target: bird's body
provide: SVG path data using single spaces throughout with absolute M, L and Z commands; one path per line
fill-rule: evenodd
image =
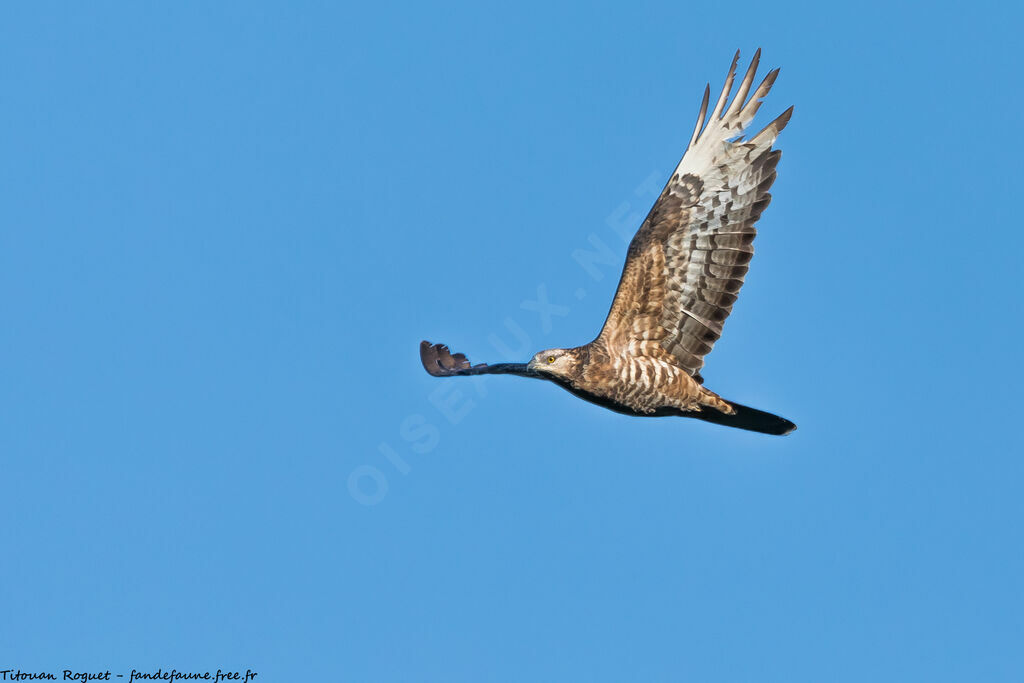
M 620 412 L 642 416 L 683 415 L 766 433 L 787 433 L 796 427 L 790 421 L 728 401 L 704 387 L 700 372 L 738 295 L 753 254 L 754 225 L 771 199 L 769 191 L 781 153 L 772 146 L 792 113 L 792 107 L 747 141 L 740 137 L 774 82 L 779 70 L 771 71 L 747 101 L 761 51 L 757 52 L 733 100 L 726 106 L 734 79 L 737 58 L 733 60 L 724 89 L 705 125 L 710 93 L 706 88 L 698 120 L 686 153 L 630 244 L 619 286 L 602 330 L 592 342 L 579 347 L 541 351 L 526 364 L 470 365 L 462 354 L 451 355 L 446 347 L 423 342 L 420 351 L 425 369 L 438 376 L 492 373 L 517 374 L 552 380 L 581 397 Z
M 686 373 L 670 355 L 665 353 L 657 342 L 652 340 L 632 340 L 623 347 L 610 347 L 600 338 L 583 346 L 565 350 L 570 359 L 567 365 L 570 369 L 561 376 L 573 389 L 617 403 L 638 414 L 652 414 L 662 408 L 674 408 L 684 411 L 699 411 L 704 406 L 713 406 L 729 414 L 732 409 L 714 393 L 706 389 L 693 377 Z

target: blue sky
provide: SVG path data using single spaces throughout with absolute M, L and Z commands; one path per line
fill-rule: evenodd
M 742 3 L 509 4 L 505 5 L 174 3 L 19 4 L 0 10 L 0 520 L 0 669 L 257 669 L 263 681 L 1015 681 L 1024 677 L 1023 443 L 1020 434 L 1020 268 L 1019 11 L 1004 4 L 849 3 L 839 6 Z M 734 50 L 761 46 L 764 68 L 783 67 L 760 120 L 796 105 L 747 285 L 703 374 L 721 395 L 793 418 L 799 431 L 778 439 L 682 420 L 631 420 L 577 400 L 554 386 L 497 376 L 481 383 L 433 380 L 419 368 L 418 340 L 444 341 L 477 361 L 524 360 L 537 349 L 586 343 L 599 330 L 616 284 L 619 263 L 589 274 L 571 256 L 597 238 L 618 253 L 685 148 L 705 82 L 719 88 Z M 534 310 L 539 292 L 559 309 L 546 320 Z

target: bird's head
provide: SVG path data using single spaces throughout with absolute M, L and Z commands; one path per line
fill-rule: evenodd
M 580 356 L 572 349 L 549 349 L 536 353 L 528 364 L 528 368 L 540 373 L 562 377 L 569 377 L 577 371 Z

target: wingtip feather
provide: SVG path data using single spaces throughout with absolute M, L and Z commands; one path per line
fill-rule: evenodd
M 722 90 L 711 117 L 711 121 L 717 121 L 723 112 L 726 103 L 731 92 L 736 73 L 736 69 L 741 52 L 737 49 L 731 64 Z
M 750 140 L 754 143 L 761 143 L 766 141 L 773 142 L 786 126 L 791 118 L 795 107 L 791 106 L 775 119 L 767 125 Z
M 737 92 L 724 116 L 726 118 L 733 116 L 743 108 L 746 102 L 746 97 L 749 92 L 758 68 L 762 49 L 758 48 L 755 53 L 750 63 Z
M 710 94 L 710 84 L 706 84 L 706 86 L 694 131 L 688 146 L 692 146 L 696 141 L 699 136 L 704 124 L 706 117 Z

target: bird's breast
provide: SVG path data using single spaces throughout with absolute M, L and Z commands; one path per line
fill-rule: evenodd
M 683 369 L 666 359 L 644 354 L 645 351 L 655 351 L 647 346 L 656 343 L 648 340 L 633 340 L 625 347 L 622 353 L 609 353 L 605 362 L 590 364 L 581 375 L 577 388 L 605 397 L 638 412 L 648 413 L 665 406 L 678 407 L 692 403 L 699 392 L 699 386 Z

